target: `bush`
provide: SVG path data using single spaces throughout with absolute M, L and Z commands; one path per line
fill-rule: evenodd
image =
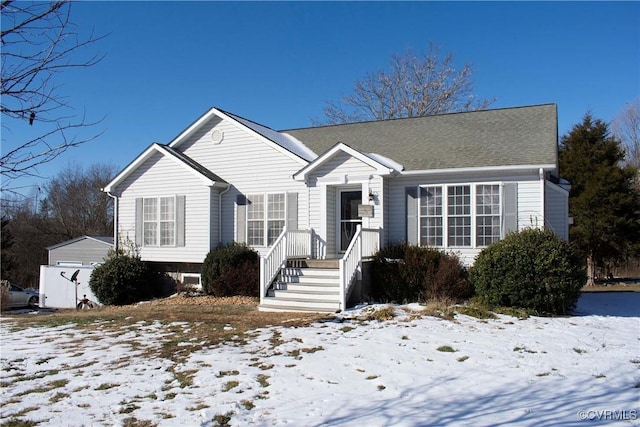
M 6 280 L 2 280 L 1 282 L 0 280 L 0 311 L 4 311 L 8 308 L 9 304 L 9 296 L 10 282 Z
M 245 245 L 231 242 L 229 245 L 210 251 L 203 264 L 201 276 L 203 288 L 206 293 L 217 297 L 238 295 L 259 297 L 259 256 L 257 252 Z
M 492 306 L 516 307 L 529 310 L 539 314 L 564 314 L 574 306 L 580 295 L 580 291 L 586 280 L 585 260 L 573 247 L 549 230 L 528 229 L 521 232 L 509 234 L 506 238 L 487 247 L 478 255 L 469 276 L 480 299 Z
M 138 258 L 121 253 L 114 252 L 109 255 L 104 263 L 95 268 L 90 277 L 89 285 L 93 293 L 101 304 L 108 305 L 124 305 L 138 302 L 162 295 L 164 286 L 163 276 L 148 263 L 143 261 Z
M 405 243 L 399 243 L 384 248 L 375 254 L 373 260 L 373 297 L 383 301 L 408 302 L 424 302 L 428 300 L 448 298 L 455 300 L 461 300 L 469 297 L 473 294 L 473 290 L 467 278 L 467 272 L 457 256 L 433 248 L 416 246 Z

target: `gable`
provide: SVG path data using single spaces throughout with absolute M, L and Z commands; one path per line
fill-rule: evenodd
M 212 186 L 225 186 L 228 184 L 219 177 L 187 156 L 172 149 L 166 146 L 155 143 L 150 146 L 123 170 L 110 182 L 102 190 L 106 192 L 112 192 L 119 185 L 125 182 L 129 178 L 139 176 L 144 166 L 150 167 L 151 164 L 157 163 L 161 160 L 165 160 L 169 164 L 168 168 L 178 170 L 177 177 L 182 173 L 187 173 L 201 181 L 203 185 Z
M 194 140 L 210 139 L 211 143 L 215 145 L 223 143 L 225 139 L 225 132 L 221 130 L 219 125 L 222 121 L 227 125 L 234 127 L 248 137 L 260 142 L 272 148 L 302 164 L 305 164 L 317 156 L 311 150 L 294 137 L 273 130 L 267 127 L 217 108 L 212 108 L 184 131 L 170 142 L 168 146 L 175 149 L 185 150 L 182 145 L 186 143 L 193 144 Z
M 108 248 L 113 246 L 113 240 L 114 240 L 112 236 L 93 236 L 85 235 L 76 238 L 55 244 L 45 248 L 45 249 L 50 250 L 54 250 L 66 246 L 78 246 L 86 244 L 84 243 L 94 246 L 99 247 L 103 246 Z
M 299 180 L 306 180 L 308 176 L 312 174 L 319 177 L 331 173 L 366 173 L 382 175 L 389 175 L 400 171 L 404 168 L 399 164 L 383 156 L 371 154 L 362 153 L 343 143 L 337 143 L 319 157 L 299 171 L 294 175 L 294 179 Z
M 537 106 L 499 109 L 412 118 L 288 130 L 284 131 L 305 143 L 314 152 L 323 153 L 337 142 L 341 142 L 362 152 L 375 152 L 399 162 L 409 171 L 504 166 L 536 165 L 555 168 L 557 164 L 557 112 L 555 104 Z

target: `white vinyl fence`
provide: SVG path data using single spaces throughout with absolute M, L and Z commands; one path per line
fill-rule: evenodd
M 92 266 L 54 266 L 40 265 L 40 299 L 39 303 L 40 307 L 59 308 L 75 308 L 80 300 L 86 294 L 86 298 L 96 303 L 99 303 L 89 288 L 89 280 L 94 267 Z M 71 279 L 76 271 L 78 271 L 75 284 Z

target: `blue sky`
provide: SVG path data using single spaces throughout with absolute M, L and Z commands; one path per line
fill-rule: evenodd
M 278 130 L 309 126 L 311 118 L 321 118 L 325 102 L 349 93 L 355 80 L 367 73 L 386 66 L 390 55 L 407 49 L 426 50 L 431 41 L 440 46 L 442 53 L 453 53 L 459 67 L 466 63 L 473 65 L 475 92 L 480 97 L 498 97 L 492 108 L 552 103 L 558 104 L 560 136 L 564 134 L 590 110 L 595 117 L 609 121 L 640 92 L 640 2 L 307 2 L 74 2 L 72 9 L 73 20 L 84 30 L 110 35 L 94 47 L 107 57 L 93 68 L 73 70 L 60 76 L 61 90 L 79 114 L 85 113 L 88 120 L 105 119 L 93 131 L 105 130 L 98 139 L 70 151 L 37 172 L 48 178 L 69 165 L 112 164 L 122 169 L 152 142 L 167 143 L 213 105 Z M 24 138 L 30 130 L 26 123 L 12 123 L 2 136 L 3 153 Z M 39 185 L 45 180 L 26 179 L 13 185 Z

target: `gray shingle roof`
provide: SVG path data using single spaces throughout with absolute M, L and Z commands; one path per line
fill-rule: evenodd
M 220 183 L 227 183 L 223 179 L 183 153 L 167 145 L 162 145 L 158 145 L 167 152 L 175 157 L 199 173 L 212 181 Z
M 423 170 L 472 167 L 557 164 L 557 109 L 555 104 L 499 109 L 421 117 L 287 130 L 283 131 L 300 140 L 315 152 L 321 154 L 336 143 L 341 142 L 361 151 L 381 154 L 403 164 L 406 170 Z

